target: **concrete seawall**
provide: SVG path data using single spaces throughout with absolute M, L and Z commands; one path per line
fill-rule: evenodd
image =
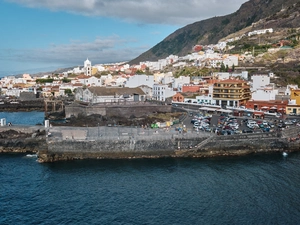
M 42 162 L 50 162 L 64 160 L 81 159 L 96 158 L 100 159 L 107 158 L 147 158 L 170 157 L 207 157 L 233 155 L 241 155 L 253 153 L 268 152 L 299 151 L 299 140 L 290 142 L 291 137 L 298 137 L 300 128 L 294 128 L 279 132 L 261 133 L 246 134 L 222 136 L 218 136 L 212 133 L 188 133 L 184 135 L 173 135 L 166 134 L 157 136 L 150 134 L 143 136 L 131 133 L 126 136 L 119 136 L 115 135 L 108 138 L 101 137 L 97 139 L 92 135 L 94 138 L 88 138 L 88 134 L 92 134 L 91 130 L 85 131 L 86 136 L 76 139 L 53 138 L 48 140 L 48 151 L 39 151 L 39 160 Z
M 243 134 L 223 136 L 219 136 L 212 133 L 199 132 L 179 133 L 174 130 L 144 130 L 129 128 L 120 128 L 94 127 L 90 128 L 76 127 L 55 127 L 44 130 L 40 127 L 6 127 L 1 129 L 0 148 L 1 152 L 38 152 L 38 158 L 40 162 L 52 162 L 56 161 L 80 159 L 129 158 L 148 158 L 171 157 L 206 157 L 236 155 L 242 155 L 254 153 L 267 152 L 300 151 L 300 143 L 299 139 L 300 131 L 300 127 L 294 127 L 278 132 Z M 14 135 L 8 139 L 7 132 Z

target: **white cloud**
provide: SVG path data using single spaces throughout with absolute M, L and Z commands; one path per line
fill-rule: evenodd
M 135 41 L 136 40 L 124 40 L 116 36 L 111 37 L 107 38 L 98 37 L 92 42 L 85 42 L 74 40 L 69 44 L 59 45 L 51 44 L 48 48 L 44 49 L 1 49 L 0 54 L 0 60 L 10 61 L 25 62 L 29 62 L 52 64 L 65 65 L 71 66 L 82 65 L 84 60 L 89 57 L 93 64 L 100 63 L 105 63 L 125 61 L 130 60 L 148 49 L 151 46 L 137 47 L 128 46 Z
M 114 18 L 118 18 L 127 21 L 138 23 L 165 24 L 180 25 L 184 25 L 198 21 L 216 16 L 220 16 L 235 12 L 246 0 L 183 0 L 106 0 L 5 0 L 33 8 L 37 7 L 46 8 L 56 11 L 63 11 L 90 16 L 98 16 Z

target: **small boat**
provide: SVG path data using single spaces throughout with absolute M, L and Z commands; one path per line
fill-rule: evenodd
M 281 154 L 285 157 L 288 156 L 288 153 L 284 152 Z
M 37 154 L 27 154 L 26 157 L 37 157 Z

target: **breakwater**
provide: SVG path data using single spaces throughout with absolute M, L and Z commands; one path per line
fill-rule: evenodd
M 5 138 L 0 139 L 1 152 L 12 151 L 17 148 L 19 152 L 30 151 L 38 153 L 38 158 L 40 162 L 51 162 L 64 160 L 85 159 L 95 158 L 99 159 L 110 158 L 150 158 L 173 157 L 206 157 L 236 155 L 242 155 L 263 152 L 290 151 L 299 151 L 299 141 L 300 127 L 294 127 L 278 132 L 256 133 L 220 136 L 213 133 L 197 132 L 180 133 L 174 130 L 162 129 L 154 130 L 150 129 L 110 127 L 52 127 L 42 131 L 36 127 L 31 129 L 17 128 L 13 127 L 14 131 L 18 131 L 12 139 Z M 28 136 L 22 136 L 26 129 Z M 5 127 L 7 133 L 12 128 Z M 1 128 L 1 135 L 5 129 Z
M 241 134 L 236 135 L 220 136 L 213 133 L 199 132 L 194 132 L 180 133 L 174 130 L 162 129 L 153 130 L 149 129 L 110 127 L 73 128 L 67 127 L 61 128 L 55 127 L 50 130 L 51 136 L 47 138 L 48 148 L 46 151 L 39 151 L 39 160 L 42 162 L 50 162 L 64 160 L 81 159 L 96 158 L 100 159 L 107 158 L 148 158 L 171 157 L 206 157 L 236 155 L 242 155 L 263 152 L 290 151 L 299 151 L 299 141 L 300 127 L 295 127 L 276 132 Z

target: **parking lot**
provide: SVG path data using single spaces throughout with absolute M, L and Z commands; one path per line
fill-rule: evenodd
M 196 131 L 205 132 L 213 132 L 219 135 L 231 135 L 243 133 L 259 133 L 276 131 L 284 129 L 290 126 L 300 126 L 300 116 L 285 115 L 281 118 L 273 116 L 267 116 L 262 119 L 257 118 L 253 118 L 250 116 L 245 116 L 239 117 L 224 113 L 205 113 L 195 110 L 188 110 L 187 116 L 183 122 L 187 129 Z

